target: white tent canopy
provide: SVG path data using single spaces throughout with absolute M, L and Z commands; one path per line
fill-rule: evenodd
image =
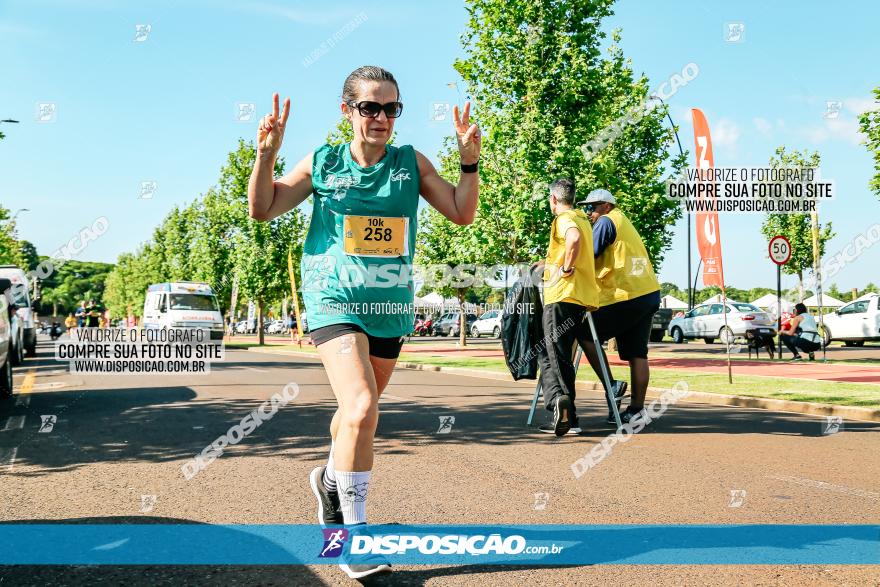
M 441 295 L 436 292 L 432 292 L 417 300 L 419 301 L 414 304 L 422 307 L 435 306 L 445 308 L 458 308 L 460 304 L 457 299 L 452 297 L 444 299 Z
M 823 293 L 821 300 L 821 307 L 836 308 L 842 307 L 846 303 Z M 804 305 L 808 307 L 817 307 L 820 305 L 818 296 L 813 295 L 803 301 Z
M 664 295 L 661 301 L 661 307 L 676 310 L 683 309 L 687 309 L 688 307 L 687 303 L 671 295 Z
M 421 297 L 421 302 L 425 304 L 435 304 L 439 305 L 444 303 L 444 298 L 439 294 L 435 292 L 432 292 L 422 298 Z
M 759 308 L 764 309 L 771 310 L 775 312 L 777 308 L 778 300 L 777 296 L 774 294 L 766 294 L 751 302 L 751 304 Z M 793 308 L 793 303 L 782 298 L 781 303 L 782 309 L 784 312 Z

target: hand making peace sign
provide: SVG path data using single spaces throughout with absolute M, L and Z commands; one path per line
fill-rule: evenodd
M 470 102 L 466 102 L 462 115 L 460 117 L 458 105 L 454 106 L 453 113 L 453 121 L 456 132 L 461 161 L 461 163 L 466 165 L 478 163 L 481 144 L 481 134 L 479 128 L 475 123 L 468 126 L 470 115 Z
M 290 98 L 285 99 L 283 111 L 279 119 L 279 93 L 273 93 L 273 112 L 264 116 L 260 121 L 257 134 L 257 147 L 259 152 L 278 154 L 282 143 L 284 132 L 289 115 L 290 107 Z

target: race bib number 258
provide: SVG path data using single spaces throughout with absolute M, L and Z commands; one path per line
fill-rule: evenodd
M 345 215 L 343 223 L 344 249 L 347 254 L 359 256 L 390 257 L 405 256 L 409 254 L 408 247 L 408 217 L 386 217 Z

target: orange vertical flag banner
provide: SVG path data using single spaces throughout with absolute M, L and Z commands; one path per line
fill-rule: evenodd
M 720 231 L 717 212 L 696 212 L 696 232 L 698 249 L 703 262 L 703 282 L 705 286 L 717 285 L 724 290 L 722 254 Z M 696 162 L 701 174 L 706 170 L 715 167 L 708 121 L 700 109 L 691 109 L 696 149 Z

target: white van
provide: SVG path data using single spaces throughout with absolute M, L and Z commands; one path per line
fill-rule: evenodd
M 224 333 L 223 320 L 216 297 L 210 286 L 206 283 L 188 282 L 166 282 L 149 286 L 144 305 L 143 318 L 144 328 L 155 329 L 166 327 L 210 329 L 212 340 L 222 340 Z
M 1 265 L 0 270 L 0 278 L 9 279 L 12 283 L 12 303 L 16 304 L 18 318 L 23 327 L 22 337 L 24 350 L 28 356 L 36 355 L 37 332 L 30 290 L 30 283 L 24 270 L 14 265 Z

